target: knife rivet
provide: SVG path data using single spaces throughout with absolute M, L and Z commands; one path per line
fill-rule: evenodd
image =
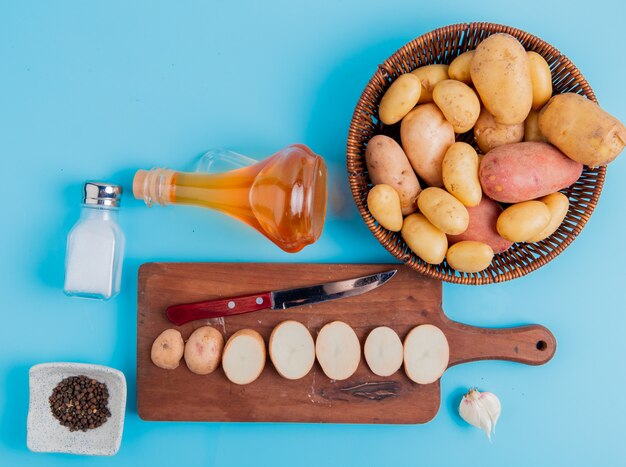
M 261 305 L 263 302 L 263 298 L 261 297 L 257 297 L 256 300 L 256 304 Z
M 235 308 L 235 302 L 233 301 L 229 301 L 227 305 L 229 309 L 231 309 Z

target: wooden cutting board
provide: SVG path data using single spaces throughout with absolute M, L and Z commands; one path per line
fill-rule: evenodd
M 421 276 L 402 265 L 211 263 L 149 263 L 140 266 L 138 283 L 137 370 L 137 402 L 139 416 L 145 420 L 186 421 L 240 421 L 370 423 L 403 424 L 424 423 L 435 417 L 440 405 L 440 384 L 419 385 L 409 380 L 402 369 L 389 378 L 378 377 L 369 370 L 363 357 L 356 373 L 346 381 L 330 381 L 316 362 L 310 374 L 294 382 L 280 377 L 268 359 L 262 375 L 252 384 L 239 386 L 228 381 L 221 368 L 206 376 L 195 375 L 186 368 L 183 360 L 176 370 L 164 370 L 152 365 L 150 352 L 153 341 L 164 330 L 174 326 L 165 317 L 165 309 L 170 305 L 346 279 L 397 268 L 399 272 L 392 280 L 371 292 L 354 297 L 279 311 L 266 310 L 222 319 L 190 322 L 178 328 L 186 340 L 197 327 L 211 324 L 221 331 L 226 339 L 239 329 L 252 328 L 260 332 L 267 341 L 274 326 L 286 319 L 298 320 L 307 326 L 314 338 L 321 327 L 330 321 L 342 320 L 353 327 L 363 345 L 366 336 L 374 327 L 388 325 L 403 339 L 414 326 L 430 322 L 445 332 L 450 348 L 450 366 L 471 361 L 489 359 L 508 360 L 533 365 L 544 364 L 553 357 L 556 347 L 555 338 L 546 328 L 536 325 L 504 329 L 491 329 L 472 327 L 449 320 L 443 313 L 441 283 Z

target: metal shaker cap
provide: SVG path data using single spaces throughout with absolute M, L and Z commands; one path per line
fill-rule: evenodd
M 89 205 L 97 205 L 113 207 L 118 207 L 120 204 L 120 200 L 122 193 L 122 187 L 118 185 L 101 182 L 94 182 L 90 181 L 84 183 L 84 192 L 83 203 Z

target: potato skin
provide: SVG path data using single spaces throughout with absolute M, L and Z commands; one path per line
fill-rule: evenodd
M 447 234 L 457 235 L 462 233 L 466 230 L 469 223 L 469 214 L 463 204 L 450 194 L 441 188 L 433 187 L 429 187 L 422 191 L 418 198 L 418 207 L 421 213 L 437 228 Z
M 421 189 L 418 179 L 406 155 L 400 145 L 392 138 L 382 135 L 377 135 L 372 138 L 367 145 L 366 152 L 366 163 L 371 181 L 375 185 L 386 184 L 392 187 L 399 194 L 403 216 L 417 211 L 416 201 Z
M 382 97 L 379 107 L 379 116 L 381 121 L 385 124 L 390 125 L 398 122 L 417 104 L 422 88 L 420 80 L 413 74 L 408 73 L 400 76 L 393 82 Z
M 560 190 L 573 184 L 581 176 L 583 165 L 570 159 L 550 144 L 537 142 L 522 142 L 498 147 L 486 154 L 481 161 L 479 169 L 479 177 L 484 194 L 496 201 L 507 203 L 515 203 L 535 199 Z
M 472 85 L 471 74 L 470 72 L 471 62 L 475 53 L 475 50 L 470 50 L 461 54 L 452 61 L 449 66 L 448 70 L 448 74 L 449 78 L 460 81 L 468 85 Z
M 422 87 L 419 99 L 418 104 L 433 102 L 432 92 L 436 84 L 440 81 L 448 79 L 448 65 L 438 64 L 433 64 L 420 67 L 410 72 L 420 80 Z
M 444 184 L 448 192 L 457 198 L 464 206 L 477 206 L 480 202 L 482 195 L 482 190 L 478 176 L 479 159 L 477 153 L 471 145 L 463 142 L 455 142 L 447 151 L 444 157 L 442 165 L 442 173 Z
M 539 233 L 533 237 L 529 238 L 526 242 L 538 242 L 543 240 L 551 235 L 556 231 L 563 221 L 567 213 L 569 206 L 569 199 L 564 194 L 557 192 L 538 199 L 540 201 L 544 203 L 548 207 L 551 216 L 549 224 Z
M 442 162 L 446 151 L 455 141 L 455 135 L 453 127 L 445 118 L 443 114 L 435 104 L 430 103 L 418 106 L 406 115 L 401 124 L 401 137 L 402 145 L 411 164 L 416 173 L 430 186 L 443 187 L 442 170 Z
M 524 141 L 529 142 L 547 142 L 547 140 L 540 130 L 538 121 L 539 111 L 535 110 L 531 110 L 524 124 Z
M 481 271 L 489 267 L 493 258 L 494 253 L 491 247 L 485 243 L 474 241 L 461 241 L 450 247 L 447 252 L 446 259 L 449 265 L 454 269 L 460 272 L 473 273 Z
M 207 375 L 214 371 L 219 365 L 221 361 L 221 355 L 224 345 L 224 340 L 222 334 L 216 329 L 210 326 L 202 326 L 193 332 L 185 344 L 184 357 L 187 366 L 191 372 L 201 375 Z
M 525 50 L 518 40 L 509 34 L 499 33 L 488 37 L 478 45 L 471 63 L 470 70 L 472 81 L 484 105 L 495 118 L 497 122 L 505 124 L 519 124 L 524 122 L 531 108 L 533 99 L 529 57 Z
M 499 146 L 520 142 L 524 139 L 524 124 L 520 124 L 508 125 L 496 122 L 495 118 L 487 109 L 483 107 L 475 124 L 474 129 L 474 138 L 483 154 L 485 154 L 491 150 Z
M 399 195 L 391 186 L 384 184 L 380 184 L 374 186 L 369 192 L 367 198 L 367 205 L 369 210 L 372 215 L 378 222 L 381 226 L 388 230 L 396 232 L 401 231 L 403 220 Z
M 467 209 L 469 216 L 469 225 L 465 232 L 459 235 L 447 235 L 448 242 L 451 246 L 460 241 L 476 241 L 484 243 L 490 246 L 495 253 L 502 253 L 512 246 L 512 242 L 501 237 L 496 228 L 497 219 L 504 209 L 499 204 L 483 195 L 479 205 L 475 207 L 468 207 Z
M 472 129 L 479 115 L 481 106 L 477 95 L 469 86 L 459 81 L 450 79 L 440 81 L 435 87 L 433 91 L 433 100 L 442 112 L 447 120 L 452 124 L 453 128 L 456 133 L 464 133 Z
M 166 329 L 154 340 L 151 350 L 151 360 L 157 367 L 170 370 L 177 368 L 184 353 L 184 341 L 180 332 L 175 329 Z
M 401 231 L 402 237 L 411 250 L 426 263 L 433 264 L 439 264 L 444 260 L 448 245 L 446 235 L 440 230 L 430 223 L 423 214 L 415 213 L 406 217 Z
M 532 86 L 532 92 L 533 98 L 532 109 L 537 110 L 542 108 L 552 95 L 552 81 L 551 72 L 548 64 L 542 56 L 535 52 L 530 51 L 527 52 L 529 60 Z
M 542 109 L 539 115 L 539 127 L 543 135 L 555 146 L 572 159 L 590 167 L 606 165 L 617 157 L 624 148 L 626 141 L 626 127 L 618 120 L 599 107 L 596 103 L 578 94 L 570 93 L 566 93 L 553 96 Z
M 550 212 L 545 203 L 533 200 L 514 204 L 503 211 L 499 217 L 496 226 L 499 234 L 506 239 L 515 242 L 526 242 L 544 230 L 548 225 L 550 221 Z

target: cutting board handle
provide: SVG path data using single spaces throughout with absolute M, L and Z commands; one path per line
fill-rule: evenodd
M 532 365 L 541 365 L 546 363 L 554 356 L 556 349 L 556 340 L 553 334 L 546 328 L 540 325 L 531 325 L 519 327 L 493 329 L 470 326 L 449 320 L 447 324 L 447 336 L 450 343 L 450 366 L 462 363 L 480 360 L 507 360 Z

